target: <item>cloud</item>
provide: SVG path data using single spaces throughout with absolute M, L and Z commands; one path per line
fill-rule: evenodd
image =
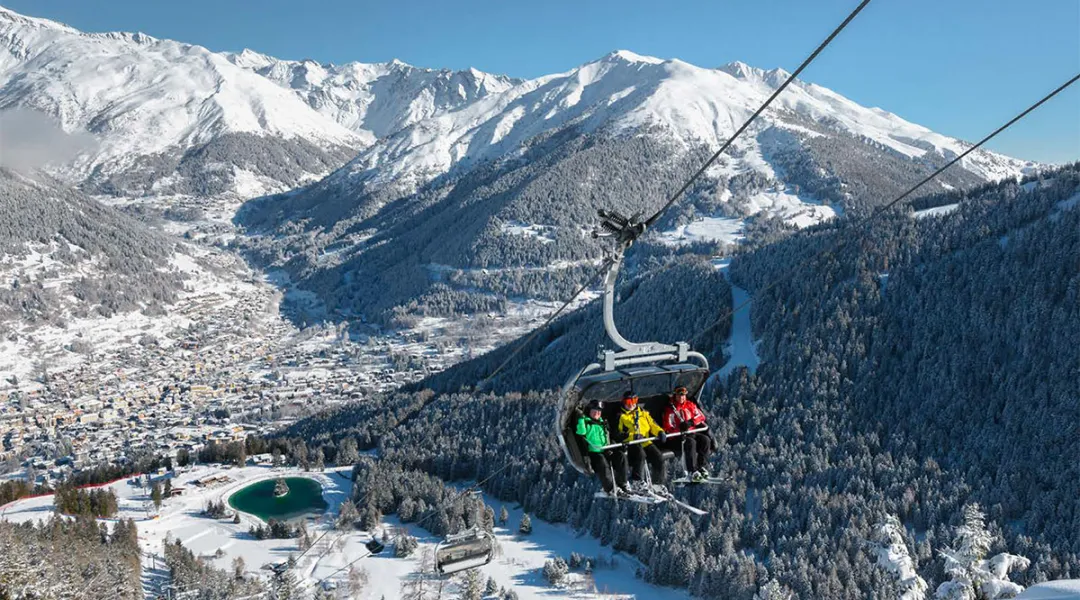
M 60 165 L 70 161 L 80 154 L 92 150 L 97 144 L 96 139 L 88 133 L 68 133 L 62 130 L 59 124 L 50 116 L 34 110 L 23 108 L 13 108 L 0 111 L 0 166 L 6 167 L 25 172 L 39 169 L 47 165 Z

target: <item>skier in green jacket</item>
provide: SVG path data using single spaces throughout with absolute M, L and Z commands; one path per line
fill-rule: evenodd
M 580 416 L 577 422 L 575 433 L 583 439 L 587 446 L 587 456 L 593 472 L 600 480 L 604 490 L 609 496 L 628 495 L 626 465 L 624 453 L 617 449 L 604 450 L 603 447 L 611 444 L 606 422 L 602 419 L 602 403 L 594 402 L 587 407 L 587 414 Z M 614 479 L 611 477 L 614 470 Z

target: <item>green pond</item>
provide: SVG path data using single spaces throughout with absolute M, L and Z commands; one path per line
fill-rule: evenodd
M 305 515 L 321 513 L 327 509 L 327 503 L 323 500 L 321 485 L 315 481 L 307 478 L 289 477 L 284 479 L 290 492 L 282 497 L 275 497 L 274 492 L 276 480 L 272 479 L 256 482 L 234 493 L 228 500 L 230 506 L 240 511 L 254 515 L 266 521 L 273 519 L 281 521 L 294 519 Z

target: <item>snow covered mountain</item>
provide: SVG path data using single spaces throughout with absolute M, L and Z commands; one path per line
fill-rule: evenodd
M 604 128 L 611 134 L 639 132 L 649 128 L 687 148 L 702 144 L 713 149 L 729 137 L 789 74 L 780 69 L 765 71 L 737 62 L 715 69 L 700 68 L 679 60 L 662 60 L 621 50 L 562 74 L 552 75 L 521 83 L 501 94 L 484 98 L 462 109 L 441 114 L 399 132 L 367 150 L 327 182 L 344 183 L 348 179 L 376 186 L 389 184 L 416 187 L 440 175 L 483 160 L 495 160 L 519 150 L 524 143 L 540 135 L 570 126 L 585 133 Z M 754 128 L 753 135 L 744 137 L 736 146 L 749 157 L 723 171 L 735 172 L 748 168 L 772 175 L 768 160 L 761 156 L 791 138 L 811 139 L 832 133 L 854 137 L 872 148 L 910 161 L 933 165 L 965 150 L 966 143 L 933 132 L 880 109 L 863 107 L 824 87 L 799 81 L 788 88 Z M 1016 174 L 1027 163 L 980 150 L 964 161 L 963 169 L 985 181 Z M 760 139 L 766 131 L 772 136 L 785 133 L 785 140 Z
M 67 132 L 88 131 L 99 143 L 57 173 L 74 182 L 86 182 L 89 191 L 131 196 L 182 194 L 202 196 L 233 195 L 243 199 L 308 183 L 335 169 L 376 140 L 420 120 L 514 85 L 518 81 L 473 70 L 458 72 L 419 69 L 402 63 L 322 65 L 309 61 L 285 61 L 253 52 L 215 53 L 203 47 L 134 33 L 84 33 L 56 22 L 24 16 L 0 7 L 0 109 L 30 109 L 51 116 Z
M 17 108 L 36 110 L 57 119 L 65 131 L 88 131 L 99 139 L 96 149 L 81 156 L 65 173 L 73 178 L 88 177 L 93 190 L 125 194 L 254 192 L 294 185 L 340 165 L 362 142 L 362 137 L 309 108 L 292 93 L 202 47 L 152 37 L 139 33 L 87 34 L 52 21 L 26 17 L 0 7 L 0 109 Z
M 292 277 L 346 313 L 365 314 L 391 309 L 395 302 L 415 302 L 435 280 L 462 293 L 517 293 L 530 298 L 543 287 L 550 294 L 553 280 L 574 280 L 583 261 L 598 256 L 598 248 L 581 234 L 593 224 L 597 207 L 647 213 L 654 209 L 771 94 L 788 73 L 756 69 L 737 62 L 716 70 L 617 51 L 573 70 L 528 81 L 422 120 L 382 139 L 322 181 L 292 193 L 250 204 L 238 217 L 250 230 L 263 234 L 259 250 L 264 259 L 288 268 Z M 713 239 L 731 242 L 745 234 L 747 222 L 773 219 L 800 228 L 832 217 L 837 211 L 881 204 L 968 147 L 967 143 L 931 131 L 880 109 L 863 107 L 825 88 L 801 81 L 794 83 L 662 221 L 655 242 L 674 244 Z M 928 192 L 969 186 L 1020 174 L 1032 164 L 990 152 L 977 151 L 924 190 Z M 522 274 L 494 275 L 521 268 L 545 271 L 545 283 L 524 283 Z M 392 271 L 393 281 L 378 279 Z
M 384 137 L 437 113 L 469 103 L 487 95 L 500 93 L 517 84 L 520 80 L 470 69 L 465 71 L 436 70 L 418 68 L 399 61 L 372 64 L 352 62 L 343 65 L 321 64 L 311 60 L 295 61 L 278 59 L 246 49 L 239 53 L 225 55 L 232 63 L 258 73 L 286 88 L 292 89 L 315 110 L 371 140 Z

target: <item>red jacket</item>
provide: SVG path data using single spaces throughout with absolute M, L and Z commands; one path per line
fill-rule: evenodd
M 704 424 L 706 419 L 703 413 L 693 401 L 687 400 L 676 406 L 670 405 L 666 408 L 662 418 L 662 425 L 666 432 L 671 433 L 679 431 L 679 426 L 681 422 L 689 422 L 693 428 Z

